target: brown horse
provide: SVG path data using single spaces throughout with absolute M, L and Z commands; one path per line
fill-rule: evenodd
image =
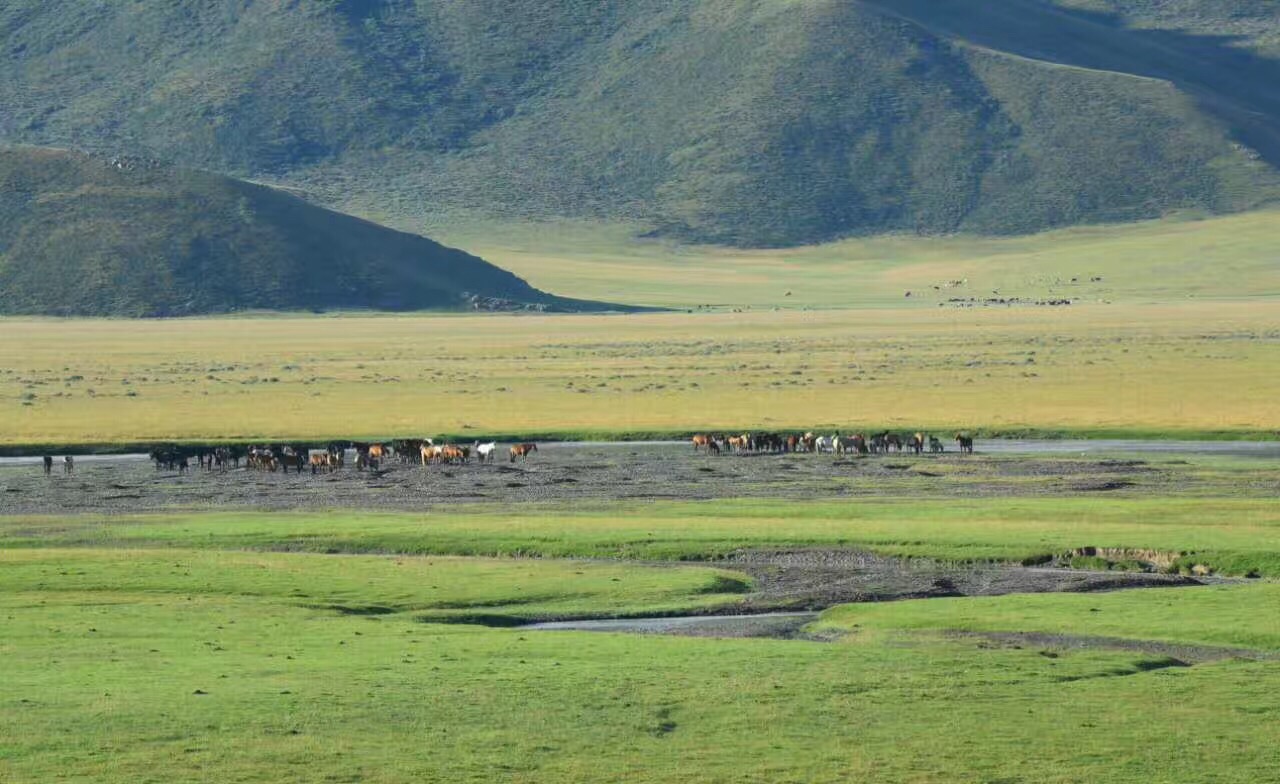
M 279 456 L 278 461 L 286 475 L 292 467 L 299 474 L 301 474 L 304 466 L 309 462 L 309 457 L 306 453 L 299 450 L 290 450 Z
M 699 434 L 692 437 L 692 444 L 695 452 L 702 448 L 710 449 L 710 447 L 714 442 L 711 436 L 704 434 Z
M 515 463 L 518 457 L 521 460 L 526 459 L 529 454 L 538 451 L 536 444 L 530 443 L 524 443 L 512 446 L 509 451 L 511 463 Z
M 974 451 L 974 439 L 969 433 L 956 433 L 955 439 L 959 445 L 961 454 L 972 454 Z
M 923 433 L 915 433 L 914 435 L 909 437 L 907 443 L 907 447 L 917 455 L 919 455 L 923 452 L 925 441 Z

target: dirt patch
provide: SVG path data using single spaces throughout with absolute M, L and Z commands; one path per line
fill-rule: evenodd
M 1147 588 L 1187 587 L 1207 584 L 1205 578 L 1136 572 L 1083 571 L 1064 568 L 1027 567 L 1011 565 L 966 565 L 948 564 L 925 559 L 895 559 L 857 551 L 822 549 L 802 549 L 781 551 L 744 550 L 716 563 L 749 574 L 753 579 L 755 591 L 743 599 L 743 612 L 771 609 L 820 610 L 839 604 L 947 597 L 994 596 L 1018 593 L 1092 592 Z
M 45 477 L 39 465 L 0 464 L 0 514 L 107 513 L 218 508 L 277 510 L 342 508 L 415 511 L 465 503 L 582 502 L 627 499 L 712 500 L 726 498 L 814 499 L 887 497 L 946 498 L 1022 497 L 1106 491 L 1137 496 L 1165 496 L 1186 494 L 1277 497 L 1280 492 L 1271 476 L 1243 470 L 1238 477 L 1206 473 L 1188 467 L 1086 456 L 1020 455 L 975 455 L 874 456 L 855 459 L 803 454 L 743 456 L 697 454 L 685 445 L 662 444 L 626 445 L 548 445 L 521 467 L 474 463 L 446 468 L 388 464 L 378 472 L 358 472 L 351 468 L 329 475 L 265 474 L 244 470 L 223 473 L 194 470 L 184 475 L 159 470 L 141 459 L 101 458 L 78 464 L 75 477 Z
M 1004 632 L 977 632 L 951 631 L 946 634 L 955 638 L 980 640 L 979 645 L 990 647 L 1041 649 L 1043 654 L 1064 651 L 1097 649 L 1131 651 L 1153 656 L 1164 657 L 1177 662 L 1182 666 L 1230 659 L 1263 660 L 1271 661 L 1280 659 L 1280 654 L 1239 648 L 1191 645 L 1156 641 L 1097 636 L 1040 633 Z

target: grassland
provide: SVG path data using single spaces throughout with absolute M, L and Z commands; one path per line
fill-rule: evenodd
M 0 653 L 7 669 L 0 683 L 0 760 L 7 782 L 38 782 L 57 775 L 103 782 L 188 780 L 314 781 L 319 770 L 329 779 L 372 781 L 669 781 L 907 781 L 1007 780 L 1129 782 L 1185 781 L 1189 770 L 1221 782 L 1264 780 L 1280 761 L 1272 740 L 1280 644 L 1275 583 L 1099 595 L 950 600 L 833 609 L 818 625 L 835 643 L 552 633 L 428 622 L 497 612 L 523 617 L 693 610 L 736 599 L 745 578 L 720 569 L 571 561 L 255 552 L 242 549 L 316 543 L 348 551 L 413 535 L 430 548 L 437 527 L 452 531 L 450 549 L 483 551 L 494 536 L 532 548 L 559 537 L 579 553 L 600 554 L 601 532 L 612 527 L 613 542 L 686 532 L 681 545 L 631 553 L 712 553 L 723 543 L 795 541 L 843 541 L 812 534 L 851 514 L 851 506 L 802 509 L 794 528 L 732 508 L 702 516 L 686 505 L 635 518 L 636 510 L 577 518 L 475 517 L 204 515 L 101 521 L 69 519 L 6 520 L 0 548 Z M 1227 506 L 1218 526 L 1196 530 L 1197 510 L 1115 503 L 1110 509 L 1075 510 L 1132 542 L 1158 529 L 1185 546 L 1202 537 L 1268 547 L 1273 510 Z M 1132 649 L 1035 639 L 1016 645 L 954 634 L 1006 631 L 1117 637 L 1136 642 Z M 1036 544 L 1036 527 L 965 518 L 968 536 Z M 1231 647 L 1233 654 L 1190 666 L 1166 652 L 1142 649 L 1149 643 Z M 930 538 L 906 515 L 904 538 Z M 1073 511 L 1067 503 L 1057 525 L 1069 532 Z M 902 518 L 907 505 L 867 516 Z M 952 528 L 936 519 L 933 537 Z M 93 546 L 74 546 L 89 530 Z
M 465 439 L 485 434 L 597 434 L 749 428 L 863 427 L 1078 430 L 1082 431 L 1255 434 L 1280 429 L 1280 404 L 1262 380 L 1280 365 L 1280 308 L 1269 302 L 1036 309 L 957 310 L 925 308 L 895 310 L 642 315 L 625 317 L 236 319 L 165 322 L 0 321 L 0 441 L 15 444 L 141 442 L 171 439 L 348 438 L 451 433 Z
M 1200 563 L 1227 574 L 1280 577 L 1280 512 L 1272 499 L 1233 500 L 1218 498 L 1134 499 L 1052 497 L 1023 499 L 791 502 L 745 501 L 524 505 L 517 512 L 484 508 L 427 514 L 348 512 L 279 514 L 243 513 L 183 513 L 118 516 L 0 517 L 0 544 L 6 548 L 91 547 L 239 548 L 330 553 L 392 553 L 414 555 L 509 556 L 692 560 L 714 559 L 742 548 L 853 547 L 901 557 L 924 557 L 955 562 L 998 561 L 1034 563 L 1084 547 L 1168 553 L 1183 570 Z
M 739 250 L 634 239 L 637 226 L 558 221 L 546 223 L 446 223 L 439 227 L 440 236 L 530 280 L 536 286 L 565 296 L 651 306 L 691 308 L 707 305 L 736 308 L 792 308 L 901 307 L 909 290 L 913 301 L 932 304 L 955 297 L 1071 298 L 1087 302 L 1110 301 L 1123 303 L 1182 302 L 1199 298 L 1257 299 L 1280 293 L 1279 243 L 1275 231 L 1280 215 L 1275 209 L 1209 219 L 1189 214 L 1135 224 L 1065 229 L 1019 237 L 958 236 L 931 238 L 889 235 L 782 250 Z M 958 288 L 946 285 L 962 279 L 968 283 Z

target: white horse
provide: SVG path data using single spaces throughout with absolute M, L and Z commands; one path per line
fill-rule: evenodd
M 830 453 L 834 452 L 835 446 L 835 440 L 833 437 L 821 436 L 815 440 L 815 451 L 818 453 Z
M 474 452 L 477 454 L 479 462 L 493 462 L 496 454 L 497 446 L 496 442 L 490 442 L 482 444 L 477 441 L 474 446 Z

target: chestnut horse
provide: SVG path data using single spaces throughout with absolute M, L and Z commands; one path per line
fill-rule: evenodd
M 538 451 L 536 444 L 530 443 L 524 443 L 512 446 L 509 451 L 510 457 L 510 462 L 515 463 L 517 459 L 524 460 L 530 453 Z

